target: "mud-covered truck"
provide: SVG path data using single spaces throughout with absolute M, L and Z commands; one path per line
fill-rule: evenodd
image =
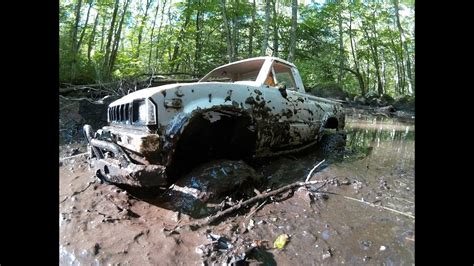
M 298 70 L 294 64 L 275 57 L 257 57 L 231 63 L 216 68 L 195 83 L 178 83 L 144 89 L 129 94 L 111 103 L 108 108 L 108 125 L 94 132 L 88 124 L 84 126 L 93 165 L 99 178 L 108 182 L 140 187 L 150 187 L 167 185 L 199 163 L 218 158 L 249 160 L 298 151 L 317 143 L 321 138 L 323 130 L 330 128 L 337 130 L 344 129 L 345 117 L 340 103 L 326 99 L 307 94 Z

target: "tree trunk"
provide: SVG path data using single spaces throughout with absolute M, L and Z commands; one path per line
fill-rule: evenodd
M 262 43 L 261 54 L 262 56 L 266 55 L 266 51 L 268 46 L 269 33 L 270 15 L 270 1 L 272 0 L 265 0 L 265 12 L 264 29 L 264 37 Z
M 180 49 L 180 45 L 183 40 L 185 32 L 186 28 L 187 30 L 187 25 L 189 24 L 190 18 L 192 11 L 190 10 L 191 0 L 188 0 L 186 8 L 184 12 L 185 12 L 185 21 L 179 32 L 178 37 L 178 38 L 175 44 L 171 61 L 171 69 L 176 72 L 178 71 L 179 66 L 179 62 L 176 62 L 177 59 L 179 55 Z
M 102 20 L 101 37 L 100 51 L 102 52 L 104 47 L 103 48 L 104 42 L 105 32 L 105 28 L 107 17 L 107 10 L 105 10 L 104 13 Z
M 168 13 L 168 26 L 169 24 L 168 31 L 168 36 L 171 36 L 172 34 L 172 28 L 174 27 L 171 20 L 171 12 L 172 0 L 170 0 L 170 2 L 167 13 Z M 172 43 L 170 40 L 167 48 L 168 56 L 168 61 L 170 62 L 172 59 Z M 158 61 L 159 55 L 159 50 L 157 50 L 156 57 Z M 172 73 L 172 68 L 171 71 Z
M 298 5 L 297 0 L 292 0 L 292 22 L 291 29 L 290 46 L 288 58 L 288 61 L 292 62 L 295 60 L 296 44 L 296 39 L 297 19 L 297 9 Z
M 248 58 L 253 57 L 253 39 L 255 23 L 256 5 L 256 0 L 253 0 L 252 18 L 252 21 L 250 26 L 249 41 L 248 50 L 249 48 L 248 54 Z
M 400 87 L 401 81 L 401 70 L 399 56 L 400 56 L 398 52 L 397 45 L 395 44 L 393 39 L 390 39 L 392 46 L 394 54 L 395 64 L 396 68 L 397 76 L 395 87 L 395 90 L 397 95 L 402 95 Z
M 158 30 L 156 45 L 157 46 L 156 49 L 155 59 L 158 61 L 160 58 L 162 54 L 160 49 L 158 49 L 158 45 L 161 38 L 162 27 L 164 19 L 164 12 L 167 1 L 165 0 L 163 3 L 163 7 L 162 7 L 160 23 Z M 171 8 L 172 0 L 170 0 L 168 11 L 168 17 L 170 17 L 170 10 Z M 168 25 L 170 25 L 169 29 L 171 30 L 171 22 L 169 18 L 170 24 Z M 170 59 L 171 61 L 171 56 Z
M 199 73 L 200 69 L 201 45 L 201 30 L 202 32 L 201 23 L 201 12 L 202 14 L 201 7 L 201 0 L 197 0 L 198 6 L 196 17 L 196 27 L 195 46 L 194 67 L 193 73 Z
M 232 52 L 233 48 L 231 33 L 229 26 L 227 17 L 226 12 L 226 0 L 222 0 L 221 2 L 222 6 L 222 13 L 226 38 L 227 44 L 227 51 L 228 59 L 229 63 L 234 61 L 233 54 L 234 56 L 233 50 Z
M 409 85 L 409 90 L 413 91 L 414 85 L 412 72 L 411 68 L 410 55 L 406 41 L 404 41 L 405 37 L 404 35 L 404 31 L 401 25 L 399 14 L 399 4 L 398 0 L 393 0 L 393 3 L 395 8 L 395 12 L 396 22 L 400 35 L 400 42 L 406 55 L 405 57 L 406 63 L 406 68 L 408 77 Z M 402 63 L 403 61 L 403 56 L 402 58 Z
M 344 51 L 343 36 L 342 17 L 342 8 L 343 7 L 339 6 L 338 19 L 339 40 L 339 73 L 337 78 L 337 82 L 340 86 L 341 85 L 343 77 L 344 71 L 343 72 L 344 64 Z M 342 5 L 341 1 L 337 4 Z
M 156 23 L 156 21 L 160 5 L 158 0 L 157 4 L 153 21 L 151 30 L 150 39 L 150 46 L 148 60 L 148 71 L 151 72 L 151 58 L 153 47 L 153 43 L 154 31 Z
M 363 24 L 362 26 L 363 30 L 365 34 L 365 36 L 368 42 L 375 68 L 376 75 L 377 81 L 377 93 L 378 95 L 382 95 L 384 93 L 383 88 L 382 79 L 381 81 L 380 64 L 377 43 L 373 41 L 376 40 L 376 30 L 375 25 L 372 25 L 372 29 L 375 36 L 370 36 L 367 29 Z M 375 17 L 375 11 L 374 14 L 374 19 Z
M 364 96 L 366 93 L 366 88 L 362 75 L 360 71 L 359 63 L 354 46 L 354 43 L 352 31 L 352 13 L 350 9 L 349 10 L 349 35 L 351 48 L 351 52 L 353 59 L 355 67 L 355 74 L 359 83 L 359 86 L 361 91 L 361 95 Z
M 79 53 L 81 45 L 82 45 L 83 39 L 84 38 L 88 23 L 90 15 L 90 11 L 93 5 L 93 3 L 94 2 L 90 1 L 89 6 L 86 17 L 86 20 L 82 31 L 78 42 L 76 48 L 76 56 Z
M 143 29 L 145 25 L 147 19 L 148 13 L 149 8 L 152 2 L 151 0 L 147 0 L 146 3 L 145 12 L 143 17 L 141 21 L 141 25 L 139 26 L 138 39 L 137 49 L 136 58 L 138 58 L 140 54 L 140 48 L 142 39 Z
M 382 76 L 381 79 L 382 77 L 382 83 L 384 88 L 386 88 L 386 74 L 385 51 L 384 49 L 381 49 L 381 54 L 382 58 L 381 56 L 382 61 L 381 59 Z
M 71 63 L 71 79 L 72 81 L 75 77 L 76 56 L 77 47 L 77 36 L 81 13 L 82 0 L 78 0 L 77 5 L 76 3 L 75 18 L 75 22 L 74 26 L 72 30 L 72 34 L 71 53 L 72 58 Z
M 279 43 L 278 28 L 278 24 L 277 19 L 278 17 L 276 5 L 277 0 L 273 0 L 273 23 L 273 56 L 278 57 L 279 55 Z
M 111 47 L 113 34 L 115 26 L 115 22 L 118 11 L 119 5 L 119 1 L 121 0 L 116 0 L 115 3 L 110 27 L 107 39 L 107 43 L 106 43 L 104 60 L 103 65 L 103 74 L 105 78 L 109 77 L 108 69 L 109 71 L 110 50 Z
M 395 9 L 395 17 L 396 17 L 395 21 L 399 31 L 399 40 L 400 48 L 396 50 L 399 55 L 400 59 L 400 85 L 399 83 L 401 93 L 404 93 L 405 89 L 406 82 L 405 81 L 405 61 L 403 47 L 403 32 L 399 19 L 398 0 L 393 0 L 393 2 Z
M 232 55 L 233 60 L 231 61 L 235 61 L 238 56 L 238 45 L 239 21 L 238 14 L 236 13 L 239 9 L 239 0 L 235 0 L 235 6 L 232 19 L 232 39 L 231 37 L 232 45 L 232 51 L 233 57 Z
M 98 24 L 99 18 L 99 13 L 97 13 L 94 24 L 93 29 L 93 30 L 89 39 L 88 48 L 87 56 L 88 60 L 88 65 L 90 64 L 91 60 L 91 54 L 92 48 L 95 44 L 95 39 L 96 29 Z
M 367 92 L 371 91 L 370 84 L 371 73 L 370 72 L 370 62 L 367 58 L 365 61 L 366 65 L 366 75 L 362 75 L 365 76 L 366 76 L 366 84 Z
M 117 55 L 121 38 L 122 28 L 124 20 L 129 4 L 131 0 L 127 0 L 124 4 L 123 11 L 121 17 L 114 39 L 114 46 L 113 44 L 109 65 L 107 74 L 110 75 L 110 73 L 112 73 Z

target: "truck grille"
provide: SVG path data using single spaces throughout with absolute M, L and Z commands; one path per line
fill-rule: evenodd
M 127 103 L 128 104 L 124 104 L 111 107 L 108 108 L 108 120 L 109 122 L 126 124 L 131 124 L 132 120 L 132 111 L 131 104 Z

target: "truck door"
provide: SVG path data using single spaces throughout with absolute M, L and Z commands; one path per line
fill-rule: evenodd
M 285 137 L 279 140 L 278 147 L 283 148 L 304 144 L 314 139 L 317 121 L 313 121 L 316 107 L 310 103 L 308 96 L 300 92 L 304 88 L 297 88 L 300 82 L 296 82 L 294 74 L 293 67 L 285 64 L 281 62 L 275 61 L 272 66 L 271 71 L 274 78 L 275 86 L 265 90 L 266 98 L 274 101 L 272 109 L 272 114 L 279 117 L 279 123 L 281 128 L 285 128 Z M 286 86 L 286 90 L 282 93 L 277 87 Z

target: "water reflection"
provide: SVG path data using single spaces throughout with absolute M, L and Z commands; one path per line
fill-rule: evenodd
M 344 157 L 345 161 L 359 160 L 364 158 L 373 162 L 375 160 L 378 167 L 385 168 L 396 168 L 400 170 L 413 167 L 414 163 L 414 138 L 415 132 L 413 123 L 403 122 L 396 119 L 375 117 L 368 116 L 366 117 L 348 117 L 346 122 L 347 140 L 346 153 Z

